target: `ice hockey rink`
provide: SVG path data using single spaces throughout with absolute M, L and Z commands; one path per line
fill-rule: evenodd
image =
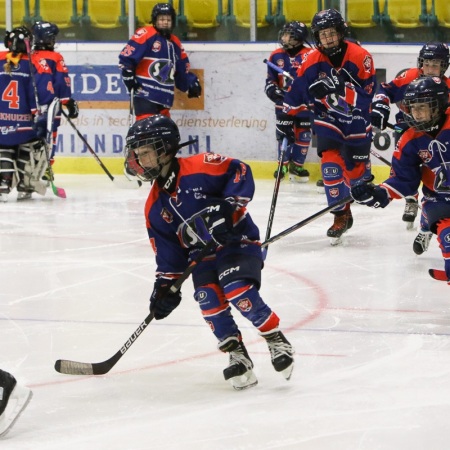
M 266 344 L 251 325 L 235 312 L 260 384 L 251 389 L 237 392 L 221 376 L 229 357 L 216 350 L 216 342 L 193 300 L 191 279 L 182 286 L 183 302 L 165 321 L 153 321 L 111 371 L 105 376 L 69 376 L 55 372 L 53 363 L 60 358 L 99 363 L 116 353 L 148 314 L 148 299 L 152 290 L 155 266 L 153 253 L 147 239 L 143 211 L 148 185 L 136 190 L 118 189 L 105 175 L 85 176 L 57 176 L 56 184 L 66 190 L 66 200 L 51 194 L 18 204 L 15 191 L 7 204 L 0 204 L 0 255 L 1 259 L 0 320 L 1 366 L 34 391 L 33 399 L 11 431 L 0 442 L 1 450 L 104 450 L 150 449 L 199 450 L 308 449 L 319 450 L 445 450 L 450 446 L 450 287 L 429 277 L 428 268 L 443 268 L 443 260 L 434 236 L 429 251 L 418 257 L 411 251 L 416 231 L 408 231 L 401 219 L 404 203 L 398 200 L 383 211 L 353 205 L 354 224 L 340 246 L 332 247 L 325 233 L 333 218 L 328 214 L 270 245 L 263 273 L 262 296 L 281 318 L 281 327 L 297 351 L 294 372 L 289 382 L 273 370 Z M 317 194 L 315 184 L 295 185 L 282 182 L 272 232 L 272 236 L 326 207 L 325 195 Z M 249 209 L 264 238 L 275 181 L 260 180 Z

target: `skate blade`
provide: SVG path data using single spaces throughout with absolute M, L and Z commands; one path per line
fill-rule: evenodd
M 257 385 L 258 381 L 255 374 L 254 374 L 252 370 L 248 370 L 245 374 L 231 378 L 229 380 L 235 390 L 242 390 L 250 388 Z
M 11 394 L 8 404 L 5 410 L 0 419 L 0 436 L 2 437 L 6 435 L 19 417 L 30 401 L 33 395 L 31 390 L 25 387 L 16 384 L 16 386 Z
M 294 363 L 293 363 L 285 369 L 280 372 L 284 377 L 286 380 L 290 380 L 294 367 Z
M 406 222 L 406 230 L 413 230 L 414 228 L 414 222 Z
M 342 236 L 340 237 L 331 237 L 330 239 L 330 243 L 332 246 L 336 246 L 341 244 L 342 242 Z
M 309 177 L 301 177 L 291 174 L 289 174 L 289 181 L 295 183 L 305 183 L 309 182 Z
M 321 194 L 325 194 L 325 188 L 323 187 L 317 187 L 317 193 Z

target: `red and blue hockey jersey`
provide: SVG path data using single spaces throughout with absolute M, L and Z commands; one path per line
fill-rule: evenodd
M 372 139 L 372 129 L 370 121 L 370 109 L 372 100 L 376 87 L 375 70 L 371 54 L 356 43 L 346 41 L 345 53 L 340 67 L 334 67 L 328 56 L 316 49 L 306 54 L 297 72 L 297 76 L 285 96 L 285 111 L 290 115 L 296 115 L 299 111 L 306 110 L 310 104 L 313 104 L 314 118 L 314 127 L 316 134 L 341 142 L 352 145 L 359 145 Z M 308 90 L 309 86 L 320 78 L 327 76 L 331 77 L 336 74 L 341 75 L 345 81 L 345 96 L 331 94 L 322 99 L 316 99 L 311 97 Z
M 119 68 L 135 71 L 136 78 L 143 88 L 134 95 L 169 108 L 173 105 L 174 97 L 174 88 L 176 87 L 184 93 L 189 89 L 189 79 L 188 75 L 190 67 L 189 60 L 179 39 L 173 33 L 168 40 L 160 34 L 152 25 L 138 29 L 122 50 L 119 56 Z
M 190 250 L 198 248 L 201 244 L 188 225 L 210 203 L 211 199 L 228 199 L 238 206 L 233 215 L 234 228 L 237 234 L 243 236 L 240 251 L 244 253 L 249 244 L 259 243 L 259 231 L 247 211 L 245 205 L 253 198 L 255 187 L 254 180 L 249 166 L 238 160 L 212 153 L 205 153 L 185 158 L 176 158 L 171 167 L 171 173 L 166 184 L 171 186 L 169 190 L 161 187 L 155 182 L 152 186 L 145 208 L 146 223 L 150 242 L 156 255 L 157 275 L 162 273 L 166 276 L 181 274 L 188 266 Z
M 25 143 L 37 138 L 33 126 L 33 116 L 37 111 L 33 81 L 30 75 L 30 64 L 27 56 L 14 57 L 9 51 L 0 52 L 0 90 L 1 94 L 0 103 L 0 146 L 11 146 Z M 42 76 L 43 84 L 51 86 L 52 81 L 51 77 L 51 73 L 49 69 L 42 68 Z M 10 73 L 5 70 L 5 65 L 9 60 L 11 69 Z

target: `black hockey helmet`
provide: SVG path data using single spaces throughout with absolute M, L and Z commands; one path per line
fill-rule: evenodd
M 24 26 L 14 28 L 12 31 L 6 31 L 5 34 L 4 43 L 5 47 L 15 54 L 22 53 L 27 53 L 27 49 L 25 41 L 27 38 L 30 42 L 30 48 L 32 41 L 32 36 L 30 30 Z
M 49 22 L 43 21 L 36 22 L 32 28 L 32 30 L 34 41 L 34 45 L 35 49 L 42 50 L 53 50 L 55 46 L 56 41 L 56 37 L 59 33 L 59 29 L 57 25 Z
M 308 30 L 305 24 L 301 22 L 297 21 L 292 21 L 285 24 L 280 30 L 278 36 L 278 41 L 281 47 L 286 51 L 294 49 L 300 48 L 307 39 L 308 35 Z M 290 36 L 288 41 L 282 40 L 282 37 L 287 34 Z
M 444 43 L 438 42 L 428 42 L 421 48 L 417 62 L 417 68 L 422 69 L 424 60 L 441 60 L 441 69 L 440 76 L 442 77 L 446 71 L 449 66 L 450 59 L 450 55 L 448 46 Z
M 322 52 L 330 56 L 336 53 L 341 47 L 345 37 L 348 31 L 348 27 L 339 11 L 335 9 L 326 9 L 328 10 L 323 10 L 315 14 L 312 20 L 311 26 L 311 30 L 316 47 Z M 340 36 L 339 43 L 336 47 L 325 49 L 322 45 L 319 36 L 319 31 L 333 27 Z
M 163 168 L 173 158 L 166 158 L 166 156 L 174 156 L 180 148 L 180 135 L 178 127 L 173 120 L 166 116 L 162 115 L 155 115 L 140 120 L 134 123 L 129 130 L 126 138 L 125 157 L 125 165 L 127 172 L 136 176 L 143 181 L 153 181 L 160 175 Z M 138 155 L 142 155 L 145 151 L 150 152 L 154 152 L 155 160 L 155 166 L 150 168 L 145 168 L 140 164 Z
M 153 8 L 151 15 L 151 22 L 158 32 L 164 36 L 169 37 L 172 32 L 175 25 L 176 19 L 176 13 L 174 9 L 171 4 L 167 3 L 157 3 Z M 172 26 L 169 28 L 159 28 L 156 26 L 158 15 L 170 15 L 172 20 Z
M 401 103 L 401 108 L 406 123 L 411 127 L 419 131 L 430 131 L 438 124 L 446 110 L 448 105 L 449 91 L 445 82 L 438 77 L 420 77 L 410 83 L 407 87 Z M 415 120 L 411 110 L 412 106 L 417 104 L 425 104 L 429 106 L 430 112 L 430 117 L 428 120 L 420 121 Z

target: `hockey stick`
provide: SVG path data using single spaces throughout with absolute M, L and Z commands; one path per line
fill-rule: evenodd
M 126 181 L 114 177 L 109 171 L 103 163 L 96 153 L 89 144 L 84 136 L 83 136 L 64 110 L 61 111 L 64 116 L 69 124 L 73 129 L 89 151 L 93 156 L 96 161 L 104 171 L 110 179 L 117 187 L 133 189 L 138 188 L 142 185 L 142 182 L 138 180 L 136 181 L 130 180 L 125 177 Z
M 263 62 L 276 71 L 281 74 L 285 77 L 291 79 L 289 80 L 294 80 L 294 78 L 290 74 L 268 60 L 264 58 Z
M 65 189 L 56 187 L 54 183 L 54 173 L 50 161 L 50 152 L 49 148 L 52 144 L 52 133 L 53 121 L 59 106 L 59 100 L 55 97 L 53 101 L 50 105 L 47 112 L 47 121 L 46 138 L 44 147 L 48 166 L 49 178 L 50 185 L 54 194 L 58 197 L 62 198 L 66 198 Z M 30 71 L 30 76 L 32 83 L 36 105 L 39 116 L 41 113 L 36 82 L 33 71 L 33 66 L 31 56 L 31 51 L 30 40 L 27 38 L 25 42 Z
M 392 166 L 391 162 L 390 162 L 382 156 L 379 153 L 372 149 L 370 149 L 370 153 L 384 163 L 390 167 L 392 167 Z
M 269 239 L 273 223 L 278 194 L 281 178 L 283 163 L 284 156 L 287 149 L 287 138 L 283 138 L 279 156 L 277 173 L 273 195 L 270 210 L 266 232 L 265 240 Z
M 276 241 L 299 229 L 336 208 L 350 202 L 353 202 L 353 199 L 350 195 L 332 204 L 314 214 L 292 226 L 283 231 L 262 243 L 260 247 L 264 248 Z
M 134 121 L 134 89 L 131 89 L 130 92 L 129 112 L 128 122 L 129 128 L 133 125 Z
M 111 358 L 99 363 L 87 363 L 68 360 L 57 360 L 55 363 L 55 370 L 60 373 L 74 375 L 102 375 L 108 373 L 127 351 L 154 318 L 153 312 L 151 312 L 138 327 L 119 350 Z M 179 291 L 184 281 L 189 277 L 196 267 L 211 251 L 215 245 L 215 241 L 211 240 L 201 249 L 196 258 L 190 264 L 173 285 L 169 289 L 170 293 L 175 293 Z

